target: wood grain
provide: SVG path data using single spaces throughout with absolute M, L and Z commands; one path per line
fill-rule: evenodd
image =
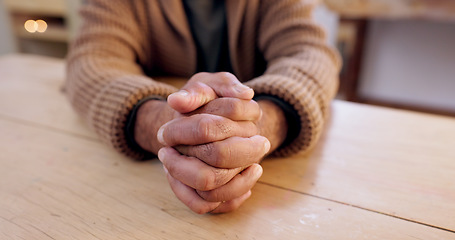
M 63 90 L 65 70 L 65 66 L 63 61 L 57 59 L 45 57 L 29 55 L 9 55 L 0 57 L 0 115 L 22 121 L 33 123 L 87 137 L 97 139 L 97 136 L 83 123 L 82 119 L 78 117 L 70 105 L 64 94 Z
M 97 139 L 95 133 L 91 131 L 81 118 L 75 113 L 65 96 L 64 91 L 65 66 L 64 61 L 52 58 L 32 55 L 9 55 L 0 57 L 0 115 L 22 121 L 30 122 L 52 128 L 95 139 Z M 177 78 L 172 78 L 160 77 L 159 80 L 175 86 L 179 88 L 184 85 L 185 80 Z
M 333 105 L 331 121 L 325 135 L 319 145 L 309 156 L 298 155 L 283 159 L 274 159 L 263 161 L 264 175 L 261 181 L 274 185 L 345 203 L 386 214 L 455 231 L 455 118 L 438 116 L 336 101 Z
M 338 239 L 342 238 L 351 239 L 447 239 L 455 237 L 452 233 L 367 211 L 259 183 L 253 190 L 253 197 L 236 212 L 222 215 L 197 215 L 191 212 L 176 199 L 165 179 L 161 165 L 158 161 L 135 162 L 118 155 L 98 142 L 76 136 L 0 119 L 0 150 L 2 154 L 0 164 L 0 239 L 7 239 L 269 239 Z

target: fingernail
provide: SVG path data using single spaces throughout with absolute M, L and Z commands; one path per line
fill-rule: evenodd
M 165 125 L 164 125 L 162 126 L 161 126 L 157 133 L 157 138 L 160 143 L 164 145 L 166 145 L 166 143 L 164 139 L 164 133 Z
M 246 195 L 247 200 L 252 194 L 252 191 L 250 190 L 249 190 Z
M 189 92 L 185 90 L 181 90 L 177 92 L 172 94 L 173 95 L 177 95 L 185 98 L 186 97 L 189 95 Z
M 263 115 L 263 112 L 261 108 L 260 110 L 260 114 L 258 119 L 261 120 Z
M 246 91 L 251 90 L 251 88 L 249 88 L 249 87 L 242 84 L 238 84 L 234 86 L 234 90 L 239 93 L 242 93 Z
M 160 162 L 163 162 L 163 160 L 165 156 L 165 149 L 164 151 L 162 147 L 158 152 L 158 160 L 159 158 Z
M 265 155 L 267 153 L 268 153 L 271 147 L 271 145 L 269 141 L 270 140 L 266 140 L 264 144 Z
M 256 166 L 253 173 L 254 174 L 254 178 L 258 179 L 262 176 L 263 170 L 261 166 L 260 165 L 256 165 Z

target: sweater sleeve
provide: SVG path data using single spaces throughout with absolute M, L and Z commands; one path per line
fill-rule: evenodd
M 67 71 L 66 90 L 68 98 L 75 109 L 88 123 L 101 139 L 119 152 L 134 158 L 140 158 L 144 156 L 145 152 L 132 147 L 127 142 L 125 132 L 127 118 L 133 107 L 142 99 L 151 95 L 166 97 L 177 89 L 167 85 L 153 80 L 145 76 L 138 62 L 145 61 L 145 53 L 150 52 L 139 22 L 140 16 L 133 10 L 142 6 L 135 6 L 140 1 L 106 0 L 87 0 L 81 11 L 84 22 L 79 35 L 71 47 L 67 63 Z
M 272 0 L 262 1 L 258 45 L 268 64 L 266 72 L 261 76 L 246 83 L 255 90 L 256 94 L 262 94 L 275 96 L 289 103 L 297 111 L 301 125 L 300 131 L 294 141 L 276 151 L 275 155 L 281 156 L 293 154 L 300 151 L 307 151 L 311 149 L 320 137 L 327 114 L 330 102 L 334 97 L 338 88 L 338 75 L 341 63 L 340 58 L 336 51 L 328 47 L 325 42 L 325 32 L 311 20 L 311 13 L 317 1 L 311 0 L 282 0 L 278 1 Z

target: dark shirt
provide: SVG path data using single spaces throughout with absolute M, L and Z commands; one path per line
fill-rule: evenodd
M 197 67 L 196 72 L 222 72 L 220 71 L 232 72 L 232 67 L 230 61 L 228 43 L 228 36 L 225 0 L 183 0 L 183 3 L 188 22 L 197 50 Z

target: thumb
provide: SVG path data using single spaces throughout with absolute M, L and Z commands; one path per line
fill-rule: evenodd
M 175 110 L 181 113 L 187 113 L 195 110 L 213 100 L 219 97 L 226 97 L 237 98 L 245 100 L 251 100 L 254 95 L 254 91 L 250 88 L 242 84 L 233 74 L 223 72 L 219 73 L 201 73 L 195 74 L 179 92 L 172 94 L 168 97 L 168 104 Z
M 219 97 L 214 90 L 210 87 L 204 83 L 200 82 L 194 82 L 188 84 L 183 88 L 179 91 L 168 96 L 168 105 L 175 110 L 182 114 L 194 111 L 200 107 L 215 99 Z

